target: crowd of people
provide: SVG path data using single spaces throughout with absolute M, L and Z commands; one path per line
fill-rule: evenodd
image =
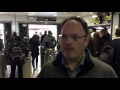
M 17 67 L 18 65 L 18 78 L 23 78 L 23 66 L 25 63 L 25 58 L 28 57 L 28 53 L 31 52 L 32 60 L 32 65 L 34 70 L 36 70 L 38 67 L 38 56 L 40 53 L 39 54 L 39 50 L 42 51 L 43 51 L 43 54 L 41 51 L 41 67 L 42 67 L 44 63 L 43 64 L 44 59 L 44 51 L 40 49 L 39 48 L 40 45 L 44 44 L 44 48 L 55 48 L 56 44 L 56 41 L 54 36 L 52 36 L 52 32 L 50 31 L 49 30 L 47 35 L 47 31 L 45 31 L 45 34 L 41 36 L 41 39 L 37 32 L 35 32 L 35 33 L 28 41 L 29 47 L 28 49 L 28 46 L 25 45 L 27 45 L 25 41 L 24 43 L 24 39 L 23 41 L 20 36 L 18 36 L 16 32 L 13 32 L 13 34 L 6 42 L 7 46 L 6 50 L 8 58 L 10 62 L 11 67 L 11 71 L 10 78 L 15 78 L 16 65 Z
M 89 31 L 88 26 L 86 21 L 78 17 L 73 16 L 66 19 L 61 23 L 61 34 L 59 40 L 59 44 L 57 44 L 57 39 L 56 41 L 54 36 L 52 36 L 52 31 L 45 31 L 43 35 L 41 37 L 36 33 L 34 34 L 32 38 L 30 38 L 28 42 L 30 46 L 28 49 L 26 45 L 25 45 L 21 38 L 15 33 L 17 32 L 13 32 L 13 35 L 7 41 L 7 50 L 10 61 L 11 69 L 11 73 L 10 78 L 15 78 L 15 74 L 16 64 L 18 67 L 18 76 L 19 78 L 23 78 L 23 66 L 25 58 L 26 57 L 28 57 L 28 52 L 31 52 L 33 69 L 36 70 L 37 67 L 38 69 L 38 56 L 41 53 L 41 66 L 42 68 L 40 72 L 37 76 L 36 78 L 116 78 L 120 77 L 120 57 L 119 59 L 120 51 L 120 28 L 117 28 L 115 34 L 117 38 L 113 40 L 111 39 L 110 35 L 107 30 L 107 27 L 99 31 L 101 32 L 97 32 L 96 28 L 93 28 L 93 30 L 91 34 Z M 109 45 L 114 49 L 113 56 L 111 59 L 112 64 L 107 63 L 102 61 L 100 57 L 103 49 L 106 45 Z M 58 45 L 58 53 L 55 59 L 48 62 L 44 62 L 45 56 L 45 51 L 49 48 L 50 48 L 54 49 L 56 45 Z M 105 55 L 104 58 L 108 58 Z M 39 48 L 40 44 L 41 45 L 40 49 Z M 39 54 L 39 49 L 40 51 L 40 53 Z M 36 59 L 36 64 L 35 62 Z

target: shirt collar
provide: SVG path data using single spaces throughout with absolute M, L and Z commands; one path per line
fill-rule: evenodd
M 82 65 L 83 67 L 86 55 L 84 51 L 81 61 L 80 59 L 80 63 L 79 66 L 81 66 Z M 67 64 L 64 56 L 62 56 L 62 65 L 64 65 L 67 69 L 68 67 L 68 65 Z

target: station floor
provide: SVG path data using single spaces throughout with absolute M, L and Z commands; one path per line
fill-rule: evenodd
M 26 60 L 26 62 L 23 67 L 23 74 L 24 78 L 36 78 L 36 77 L 39 73 L 41 69 L 41 67 L 40 54 L 38 57 L 38 68 L 35 70 L 33 70 L 32 64 L 32 60 L 31 59 L 33 58 L 28 58 L 31 60 Z M 7 70 L 5 72 L 5 78 L 9 78 L 10 76 L 11 69 L 10 65 L 7 65 Z M 18 75 L 17 68 L 16 66 L 16 70 L 15 77 L 17 78 Z

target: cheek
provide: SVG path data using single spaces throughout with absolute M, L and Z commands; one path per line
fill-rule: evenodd
M 84 42 L 78 42 L 80 43 L 76 43 L 74 46 L 74 48 L 78 51 L 79 51 L 83 49 L 84 49 L 85 45 Z

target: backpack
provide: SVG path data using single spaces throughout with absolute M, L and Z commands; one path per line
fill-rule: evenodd
M 102 48 L 101 53 L 99 57 L 99 61 L 100 60 L 108 64 L 112 65 L 113 63 L 113 62 L 114 48 L 110 45 L 106 45 Z
M 24 56 L 22 49 L 20 46 L 20 43 L 16 42 L 13 43 L 12 54 L 11 52 L 12 56 L 12 60 L 14 60 L 16 58 L 20 58 L 20 60 L 22 60 Z
M 45 45 L 44 47 L 47 48 L 54 48 L 55 46 L 55 40 L 53 36 L 47 36 L 49 35 L 45 36 L 44 40 L 43 41 Z

